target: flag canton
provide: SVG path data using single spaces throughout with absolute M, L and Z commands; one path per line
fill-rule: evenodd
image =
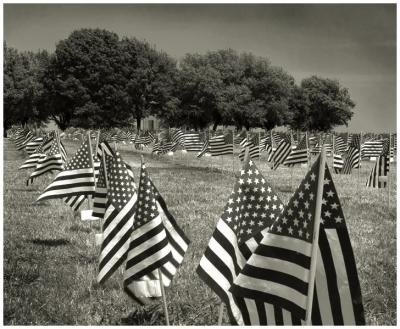
M 60 152 L 57 141 L 58 140 L 54 139 L 49 150 L 47 154 L 49 156 L 53 156 L 57 154 L 60 154 Z
M 245 242 L 254 235 L 260 231 L 270 226 L 279 216 L 283 210 L 283 204 L 271 187 L 267 183 L 265 179 L 259 171 L 254 162 L 250 159 L 241 171 L 240 176 L 234 187 L 227 204 L 221 217 L 236 234 L 240 244 Z
M 136 229 L 150 221 L 159 215 L 158 210 L 156 204 L 156 193 L 153 185 L 144 164 L 143 163 L 141 169 L 137 203 L 135 217 L 133 228 Z
M 325 169 L 323 192 L 322 198 L 321 217 L 321 225 L 326 229 L 331 228 L 346 227 L 343 213 L 337 193 L 329 170 L 326 164 Z
M 117 209 L 121 210 L 129 201 L 135 193 L 135 188 L 132 180 L 129 175 L 127 171 L 124 163 L 118 153 L 117 153 L 115 157 L 111 158 L 111 161 L 109 171 L 109 186 L 107 194 L 111 204 Z
M 90 151 L 89 150 L 89 144 L 88 140 L 85 140 L 78 150 L 74 156 L 68 164 L 66 169 L 69 170 L 81 169 L 86 168 L 91 168 L 91 161 L 89 155 Z
M 310 243 L 312 240 L 315 212 L 317 194 L 318 172 L 320 159 L 319 156 L 311 169 L 303 180 L 298 188 L 290 200 L 284 211 L 279 218 L 271 227 L 270 232 L 276 234 L 296 238 Z

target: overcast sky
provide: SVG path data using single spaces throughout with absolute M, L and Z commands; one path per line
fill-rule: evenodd
M 274 65 L 281 66 L 300 82 L 302 78 L 314 75 L 338 79 L 343 85 L 349 88 L 351 96 L 356 103 L 355 114 L 348 127 L 337 130 L 362 131 L 394 131 L 396 127 L 396 9 L 395 4 L 378 5 L 370 4 L 333 4 L 285 5 L 263 4 L 253 5 L 171 4 L 151 5 L 129 4 L 110 5 L 104 4 L 81 5 L 69 4 L 4 4 L 4 38 L 9 46 L 22 50 L 46 49 L 53 52 L 57 42 L 67 37 L 72 31 L 83 27 L 102 28 L 115 32 L 120 36 L 132 36 L 146 40 L 178 59 L 188 52 L 203 52 L 229 47 L 241 52 L 245 51 L 269 58 Z

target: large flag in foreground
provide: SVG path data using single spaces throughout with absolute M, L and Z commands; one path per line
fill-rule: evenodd
M 124 275 L 124 286 L 127 287 L 134 281 L 140 280 L 144 276 L 150 274 L 172 260 L 171 246 L 159 211 L 157 205 L 154 188 L 144 164 L 142 163 L 141 169 L 137 203 L 135 211 L 133 226 L 132 230 Z M 127 289 L 125 289 L 128 294 L 131 292 Z
M 319 159 L 313 167 L 297 190 L 282 214 L 268 232 L 264 232 L 264 238 L 238 276 L 231 290 L 236 295 L 270 303 L 276 311 L 268 318 L 253 317 L 251 324 L 298 324 L 305 318 L 308 284 L 308 271 L 310 267 L 310 249 L 316 197 L 316 182 L 318 181 Z M 325 165 L 324 184 L 322 199 L 321 217 L 314 292 L 312 306 L 311 321 L 313 325 L 361 325 L 365 324 L 361 293 L 354 257 L 346 225 L 338 196 L 327 165 Z
M 262 301 L 287 310 L 296 317 L 304 320 L 306 316 L 308 285 L 310 274 L 314 224 L 320 159 L 318 158 L 290 200 L 284 211 L 274 222 L 270 229 L 264 235 L 263 239 L 237 277 L 230 291 L 235 295 Z
M 172 255 L 171 260 L 160 267 L 163 285 L 168 288 L 179 267 L 183 261 L 186 251 L 190 242 L 183 231 L 179 226 L 175 219 L 168 210 L 166 203 L 150 179 L 156 200 L 157 208 L 162 219 L 163 224 L 165 228 Z M 147 298 L 161 297 L 161 293 L 158 268 L 150 273 L 137 280 L 127 281 L 124 289 L 127 294 L 140 303 L 144 304 L 148 301 Z
M 129 175 L 125 165 L 118 153 L 116 153 L 115 157 L 111 158 L 109 173 L 107 198 L 110 202 L 104 216 L 103 230 L 103 238 L 99 261 L 99 271 L 97 279 L 98 283 L 104 283 L 125 260 L 128 252 L 129 240 L 131 234 L 134 218 L 134 207 L 137 197 L 136 190 L 133 179 Z
M 260 172 L 252 160 L 247 160 L 244 164 L 239 177 L 230 196 L 214 232 L 197 269 L 197 273 L 201 278 L 221 299 L 226 305 L 232 323 L 246 324 L 250 322 L 250 313 L 265 312 L 264 303 L 256 304 L 247 299 L 234 297 L 229 290 L 236 277 L 262 238 L 260 231 L 269 227 L 280 214 L 283 209 L 283 205 L 279 198 Z
M 49 199 L 62 198 L 74 195 L 94 195 L 95 183 L 94 171 L 92 161 L 91 149 L 89 144 L 90 140 L 86 139 L 81 145 L 74 156 L 68 163 L 65 169 L 57 175 L 53 181 L 44 191 L 36 201 L 41 201 Z

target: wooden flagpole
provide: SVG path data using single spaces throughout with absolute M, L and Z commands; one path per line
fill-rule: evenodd
M 219 326 L 223 325 L 222 324 L 223 317 L 224 311 L 224 304 L 225 303 L 221 302 L 219 309 L 218 325 Z
M 166 298 L 165 291 L 162 278 L 162 274 L 160 268 L 158 268 L 158 273 L 159 277 L 160 285 L 162 296 L 164 311 L 166 321 L 166 325 L 168 326 L 170 325 L 169 320 L 169 318 L 167 304 Z
M 306 131 L 306 138 L 305 136 L 306 140 L 307 156 L 307 167 L 309 170 L 310 166 L 310 156 L 309 158 L 310 153 L 309 146 L 308 135 L 308 131 Z
M 232 151 L 233 149 L 232 157 L 232 165 L 233 175 L 235 175 L 235 163 L 234 148 L 234 138 L 233 141 Z M 232 136 L 234 136 L 234 132 L 232 128 Z
M 98 148 L 99 142 L 100 133 L 100 129 L 98 129 L 96 140 L 96 142 L 95 155 L 97 155 Z
M 93 155 L 91 141 L 90 134 L 90 130 L 88 130 L 87 135 L 89 147 L 89 159 L 91 166 L 93 170 L 93 176 L 95 185 L 96 185 L 95 176 L 94 166 L 93 159 Z M 91 196 L 92 195 L 88 194 L 88 199 L 87 197 L 88 203 L 88 208 L 91 209 L 92 209 L 92 201 Z M 92 222 L 90 219 L 90 228 L 92 228 Z
M 390 171 L 391 149 L 392 145 L 391 144 L 391 134 L 389 131 L 389 170 L 387 174 L 387 181 L 388 199 L 388 211 L 390 217 Z
M 294 165 L 291 165 L 290 170 L 290 191 L 292 191 L 292 185 L 293 175 Z M 290 130 L 290 135 L 291 145 L 290 147 L 292 152 L 292 148 L 293 136 L 292 130 Z
M 361 132 L 360 131 L 359 148 L 359 153 L 358 166 L 358 170 L 357 187 L 357 193 L 359 192 L 360 180 L 361 161 L 361 146 L 363 133 Z
M 321 216 L 322 200 L 323 191 L 324 183 L 325 165 L 326 161 L 326 151 L 324 146 L 322 145 L 320 161 L 319 166 L 318 183 L 317 188 L 316 205 L 314 217 L 313 246 L 312 244 L 311 262 L 309 278 L 308 283 L 307 304 L 306 311 L 306 325 L 311 325 L 311 320 L 313 299 L 315 278 L 316 271 L 317 259 L 319 247 L 318 243 L 319 239 L 319 233 Z
M 331 152 L 332 156 L 332 169 L 334 173 L 334 157 L 335 151 L 334 153 L 335 149 L 335 135 L 333 131 L 332 136 L 332 154 Z

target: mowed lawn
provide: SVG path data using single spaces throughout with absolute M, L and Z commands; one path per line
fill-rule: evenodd
M 30 171 L 17 170 L 28 155 L 16 149 L 12 141 L 4 140 L 4 175 L 3 179 L 4 199 L 4 302 L 4 324 L 11 325 L 151 325 L 161 325 L 165 324 L 161 300 L 142 308 L 131 302 L 122 289 L 122 272 L 118 272 L 103 286 L 99 286 L 96 281 L 99 247 L 95 245 L 94 235 L 100 231 L 99 223 L 82 222 L 79 216 L 60 200 L 53 200 L 37 205 L 33 203 L 46 186 L 51 182 L 53 175 L 42 176 L 28 188 L 25 183 Z M 220 300 L 199 278 L 195 271 L 235 182 L 233 168 L 237 173 L 240 165 L 238 160 L 232 161 L 232 157 L 198 159 L 192 154 L 179 154 L 157 158 L 144 154 L 151 177 L 166 201 L 170 210 L 191 241 L 183 263 L 173 281 L 172 285 L 166 290 L 171 325 L 216 325 Z M 347 223 L 355 255 L 362 291 L 367 325 L 396 325 L 396 163 L 391 166 L 390 208 L 387 189 L 367 189 L 365 183 L 373 162 L 364 161 L 359 177 L 357 171 L 351 175 L 333 175 Z M 284 166 L 272 172 L 264 157 L 256 162 L 265 177 L 274 187 L 285 204 L 306 173 L 306 168 L 296 168 L 292 171 Z M 128 146 L 119 147 L 124 159 L 135 167 L 135 174 L 138 178 L 141 153 Z M 70 158 L 79 142 L 64 141 Z M 226 314 L 223 323 L 229 324 Z

